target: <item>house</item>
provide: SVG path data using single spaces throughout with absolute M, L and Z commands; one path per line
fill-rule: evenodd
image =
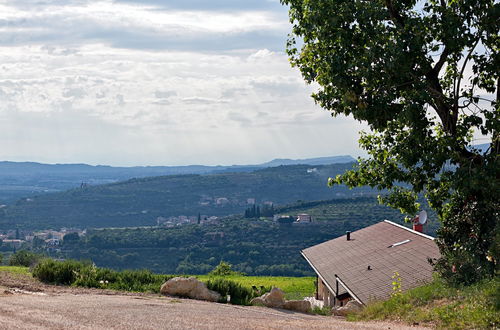
M 363 305 L 373 300 L 381 300 L 389 298 L 394 291 L 394 275 L 398 273 L 402 291 L 416 287 L 432 280 L 433 267 L 427 260 L 440 258 L 440 254 L 433 237 L 386 220 L 354 232 L 348 232 L 343 236 L 303 250 L 302 255 L 317 274 L 316 299 L 322 301 L 324 306 L 343 306 L 350 300 L 354 300 Z
M 5 245 L 10 245 L 12 247 L 17 248 L 15 249 L 20 248 L 25 241 L 24 240 L 16 239 L 3 239 L 2 242 Z
M 295 220 L 299 223 L 311 223 L 312 221 L 312 216 L 308 214 L 302 213 L 304 214 L 298 214 L 297 216 L 297 220 Z

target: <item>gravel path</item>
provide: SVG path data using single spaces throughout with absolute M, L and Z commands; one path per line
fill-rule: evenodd
M 124 294 L 120 292 L 110 291 L 79 289 L 44 285 L 36 281 L 14 285 L 15 279 L 8 279 L 0 277 L 0 329 L 156 329 L 358 329 L 418 329 L 418 328 L 389 323 L 352 323 L 339 318 L 319 316 L 253 306 L 247 307 L 213 303 L 143 294 Z

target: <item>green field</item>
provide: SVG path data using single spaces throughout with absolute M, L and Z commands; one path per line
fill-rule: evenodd
M 314 277 L 286 277 L 264 276 L 226 276 L 225 279 L 232 280 L 244 286 L 249 287 L 255 286 L 259 288 L 260 286 L 271 287 L 277 287 L 281 289 L 285 292 L 285 296 L 287 300 L 300 299 L 309 296 L 313 296 L 315 291 Z M 208 281 L 209 278 L 214 278 L 207 275 L 198 275 L 195 277 L 204 282 Z
M 313 295 L 315 290 L 314 277 L 285 277 L 263 276 L 233 276 L 235 275 L 222 277 L 225 279 L 231 280 L 240 284 L 245 287 L 251 288 L 253 286 L 260 288 L 261 286 L 268 287 L 277 287 L 281 289 L 285 292 L 285 297 L 290 300 L 295 299 L 302 299 L 305 297 Z M 160 287 L 164 279 L 173 277 L 177 275 L 164 275 L 156 274 L 152 277 L 153 283 L 142 286 L 143 290 L 135 290 L 133 291 L 159 292 Z M 31 275 L 29 268 L 25 267 L 9 266 L 0 266 L 0 272 L 8 272 L 21 275 Z M 193 275 L 202 282 L 207 282 L 208 280 L 218 278 L 214 276 L 204 275 Z M 152 290 L 151 286 L 155 286 L 154 290 Z
M 0 266 L 0 272 L 8 272 L 16 274 L 27 275 L 31 275 L 29 271 L 29 268 L 25 267 L 13 266 Z

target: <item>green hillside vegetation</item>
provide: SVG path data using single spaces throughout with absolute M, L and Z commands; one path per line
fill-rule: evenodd
M 303 202 L 299 202 L 285 206 L 276 208 L 276 213 L 279 214 L 296 216 L 301 213 L 305 213 L 311 215 L 315 221 L 319 222 L 330 221 L 337 223 L 344 221 L 352 221 L 354 219 L 372 224 L 384 220 L 389 220 L 395 222 L 402 222 L 404 217 L 400 212 L 380 204 L 372 197 L 358 197 L 356 198 Z M 425 233 L 430 235 L 435 236 L 440 224 L 436 214 L 426 204 L 422 199 L 421 204 L 428 210 L 428 220 L 424 229 Z
M 46 283 L 64 285 L 139 292 L 160 293 L 160 288 L 162 284 L 177 275 L 169 275 L 155 274 L 147 270 L 132 270 L 116 271 L 109 269 L 96 267 L 89 262 L 79 262 L 74 260 L 58 261 L 50 259 L 45 259 L 33 268 L 33 276 Z M 279 287 L 284 291 L 288 299 L 301 299 L 314 293 L 314 277 L 252 277 L 241 275 L 220 276 L 206 275 L 197 275 L 198 280 L 206 283 L 209 289 L 219 292 L 222 296 L 231 295 L 231 303 L 248 305 L 251 299 L 271 290 L 272 287 Z
M 240 172 L 250 172 L 255 170 L 274 166 L 303 164 L 318 165 L 346 163 L 351 163 L 356 160 L 350 156 L 338 156 L 314 158 L 294 160 L 290 159 L 276 159 L 262 164 L 250 165 L 236 165 L 226 166 L 222 165 L 212 166 L 197 165 L 177 166 L 139 166 L 131 167 L 93 166 L 85 164 L 44 164 L 32 162 L 20 162 L 0 161 L 0 204 L 10 204 L 21 198 L 27 198 L 35 195 L 71 189 L 85 185 L 91 185 L 104 184 L 127 180 L 133 178 L 138 178 L 171 175 Z
M 406 322 L 410 324 L 426 324 L 435 326 L 440 329 L 497 329 L 500 324 L 500 278 L 496 277 L 470 286 L 456 288 L 448 286 L 442 279 L 437 278 L 431 283 L 414 289 L 402 294 L 396 294 L 389 300 L 370 304 L 363 310 L 356 314 L 349 315 L 348 319 L 353 321 L 364 320 L 393 320 Z
M 311 166 L 305 165 L 282 166 L 263 169 L 248 173 L 229 173 L 202 175 L 177 175 L 136 179 L 105 185 L 83 187 L 62 192 L 41 195 L 21 200 L 14 204 L 0 209 L 0 229 L 22 228 L 31 229 L 39 229 L 68 227 L 91 228 L 144 226 L 156 225 L 156 217 L 202 214 L 220 216 L 243 213 L 247 206 L 247 199 L 254 198 L 258 204 L 269 200 L 278 206 L 300 200 L 314 200 L 351 197 L 357 194 L 373 195 L 377 192 L 368 187 L 351 190 L 341 186 L 331 189 L 327 187 L 327 178 L 342 173 L 353 167 L 353 163 L 333 165 L 315 166 L 316 170 L 310 172 Z
M 309 276 L 314 275 L 312 270 L 299 254 L 302 249 L 344 235 L 346 231 L 355 231 L 387 218 L 403 224 L 403 216 L 397 211 L 378 204 L 375 198 L 358 198 L 354 199 L 339 199 L 321 202 L 313 208 L 310 203 L 299 203 L 277 210 L 286 210 L 290 215 L 310 211 L 324 216 L 314 223 L 301 225 L 281 224 L 266 218 L 256 219 L 244 219 L 240 216 L 227 217 L 218 224 L 209 226 L 191 225 L 169 228 L 143 228 L 99 229 L 89 230 L 86 236 L 78 240 L 65 242 L 62 247 L 63 257 L 93 260 L 98 266 L 116 269 L 138 269 L 147 268 L 157 273 L 206 274 L 222 260 L 227 261 L 234 265 L 234 270 L 251 275 L 296 276 Z

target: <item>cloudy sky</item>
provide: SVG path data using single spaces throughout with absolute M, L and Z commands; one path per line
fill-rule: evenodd
M 329 113 L 314 105 L 310 97 L 312 87 L 305 85 L 297 70 L 290 67 L 284 50 L 287 33 L 290 29 L 286 9 L 277 0 L 37 0 L 0 0 L 0 160 L 126 165 L 245 164 L 264 162 L 274 158 L 302 158 L 345 154 L 360 155 L 357 146 L 358 131 L 364 127 L 349 118 L 331 118 Z

